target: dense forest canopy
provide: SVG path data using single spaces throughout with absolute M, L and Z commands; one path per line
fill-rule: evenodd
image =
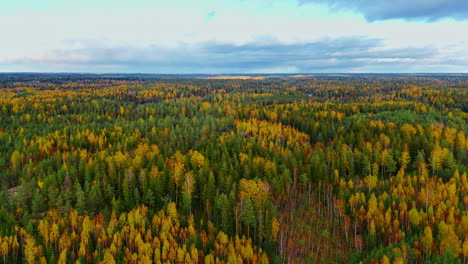
M 138 74 L 0 74 L 0 263 L 338 263 L 468 263 L 468 75 L 297 75 L 253 76 L 241 79 L 224 76 L 194 75 L 182 76 Z

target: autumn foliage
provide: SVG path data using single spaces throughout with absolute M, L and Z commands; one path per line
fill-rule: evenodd
M 468 258 L 468 80 L 462 76 L 356 76 L 352 78 L 335 76 L 312 76 L 307 79 L 269 78 L 231 79 L 170 78 L 147 75 L 128 76 L 4 74 L 0 79 L 0 263 L 361 263 L 466 263 Z

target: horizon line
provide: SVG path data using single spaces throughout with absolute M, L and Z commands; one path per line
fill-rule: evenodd
M 161 73 L 153 72 L 155 73 L 141 72 L 45 72 L 24 71 L 10 72 L 4 72 L 0 71 L 0 74 L 75 74 L 80 75 L 85 74 L 96 75 L 115 74 L 132 75 L 136 74 L 147 75 L 216 75 L 231 75 L 235 76 L 250 75 L 308 75 L 336 75 L 334 74 L 349 75 L 381 74 L 383 75 L 387 74 L 396 75 L 410 75 L 419 74 L 432 75 L 447 74 L 468 75 L 468 72 L 355 72 L 351 73 L 347 72 L 329 72 L 325 73 L 309 72 L 287 73 L 280 73 L 282 72 L 274 73 L 214 73 Z

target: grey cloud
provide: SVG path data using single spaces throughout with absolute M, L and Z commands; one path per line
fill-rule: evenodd
M 105 45 L 92 44 L 76 45 L 82 48 L 54 50 L 40 57 L 18 59 L 9 63 L 14 64 L 35 65 L 45 71 L 51 69 L 55 71 L 78 71 L 101 72 L 141 72 L 164 73 L 216 73 L 291 72 L 338 72 L 369 71 L 374 68 L 378 71 L 397 72 L 411 71 L 414 65 L 423 67 L 427 62 L 428 58 L 436 57 L 438 53 L 436 49 L 428 47 L 418 48 L 392 49 L 386 48 L 381 40 L 363 37 L 348 37 L 346 38 L 330 38 L 308 43 L 294 44 L 286 44 L 276 43 L 272 44 L 252 43 L 239 45 L 211 42 L 196 44 L 183 44 L 173 47 L 154 45 L 143 47 L 121 46 L 110 47 Z
M 372 21 L 392 19 L 419 20 L 428 21 L 434 21 L 445 18 L 451 18 L 457 20 L 464 20 L 468 19 L 468 1 L 464 0 L 297 0 L 300 4 L 315 3 L 327 5 L 332 10 L 351 10 L 362 14 L 368 21 Z

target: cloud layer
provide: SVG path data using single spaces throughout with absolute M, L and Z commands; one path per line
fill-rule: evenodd
M 326 38 L 318 41 L 298 44 L 281 44 L 249 43 L 241 45 L 211 42 L 207 42 L 195 44 L 182 44 L 172 47 L 157 45 L 151 45 L 142 47 L 106 45 L 102 43 L 88 42 L 70 45 L 75 48 L 54 50 L 40 56 L 12 59 L 3 63 L 13 65 L 34 65 L 34 71 L 73 71 L 96 72 L 139 72 L 162 73 L 285 73 L 312 72 L 413 72 L 428 66 L 443 65 L 445 61 L 436 59 L 441 55 L 438 50 L 430 47 L 410 48 L 386 48 L 382 40 L 363 37 L 343 37 L 341 38 Z M 464 64 L 464 62 L 455 60 L 449 64 Z
M 455 20 L 464 20 L 468 19 L 468 1 L 464 0 L 377 0 L 298 0 L 299 4 L 314 3 L 327 5 L 332 10 L 351 10 L 362 14 L 369 21 L 393 19 L 417 20 L 430 21 L 436 21 L 445 18 L 451 18 Z

